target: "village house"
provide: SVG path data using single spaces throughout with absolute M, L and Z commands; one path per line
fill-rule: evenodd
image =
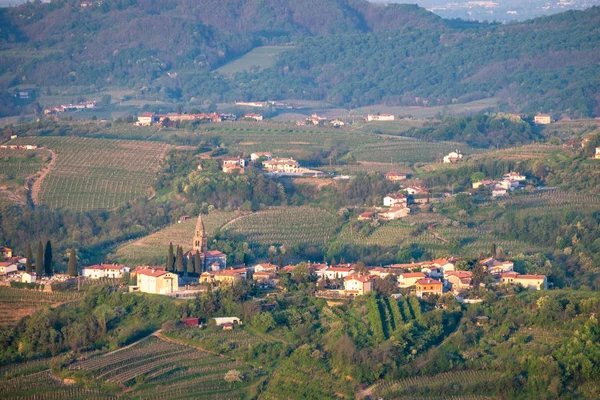
M 257 161 L 259 158 L 263 157 L 267 160 L 271 160 L 272 158 L 272 153 L 268 152 L 255 152 L 250 155 L 250 160 L 253 162 Z
M 141 114 L 143 115 L 138 116 L 138 119 L 136 125 L 139 126 L 149 126 L 153 124 L 158 123 L 160 118 L 159 115 L 155 114 L 151 112 L 145 112 Z
M 378 121 L 393 121 L 395 120 L 395 116 L 391 114 L 368 114 L 366 118 L 365 118 L 367 122 Z
M 397 276 L 398 282 L 398 286 L 401 288 L 405 288 L 410 287 L 416 285 L 417 281 L 426 278 L 425 273 L 421 272 L 403 272 Z
M 292 173 L 298 171 L 299 165 L 297 161 L 292 158 L 285 158 L 277 157 L 270 160 L 263 161 L 262 165 L 263 165 L 264 169 L 270 172 L 281 172 Z
M 0 254 L 5 258 L 11 258 L 13 255 L 13 250 L 10 248 L 2 246 L 1 248 L 0 246 Z
M 253 272 L 252 279 L 257 282 L 258 285 L 262 287 L 274 287 L 277 276 L 278 275 L 274 272 L 266 271 L 261 271 L 257 272 Z
M 407 205 L 407 200 L 405 196 L 401 194 L 388 194 L 387 196 L 383 198 L 383 205 L 387 207 L 406 207 Z
M 263 120 L 263 116 L 261 114 L 249 113 L 244 116 L 244 118 L 250 120 L 261 121 Z
M 354 269 L 349 264 L 346 266 L 339 265 L 333 266 L 326 266 L 316 271 L 316 275 L 318 276 L 319 280 L 323 279 L 336 280 L 334 279 L 344 278 L 353 273 L 354 273 Z
M 505 284 L 514 285 L 521 284 L 524 288 L 532 290 L 547 290 L 547 277 L 544 275 L 531 275 L 525 274 L 521 275 L 513 271 L 501 274 L 499 284 Z
M 551 122 L 551 116 L 547 114 L 538 114 L 534 116 L 534 123 L 542 125 L 550 124 Z
M 385 175 L 385 179 L 392 182 L 397 182 L 408 179 L 407 178 L 407 175 L 405 174 L 393 171 L 389 172 L 388 171 Z
M 344 294 L 347 296 L 360 296 L 370 292 L 374 290 L 374 283 L 373 281 L 375 277 L 371 275 L 365 275 L 354 274 L 344 277 Z
M 162 267 L 139 267 L 134 270 L 137 278 L 137 286 L 132 288 L 132 291 L 138 291 L 146 293 L 159 294 L 167 294 L 179 291 L 178 275 L 176 273 L 168 272 Z
M 276 265 L 271 263 L 260 263 L 262 264 L 257 264 L 252 268 L 254 273 L 255 272 L 269 272 L 276 273 L 279 269 L 280 268 Z
M 501 197 L 506 196 L 508 192 L 507 190 L 503 188 L 496 187 L 492 189 L 492 197 Z
M 453 290 L 459 290 L 468 288 L 471 286 L 472 278 L 472 271 L 450 271 L 444 274 L 446 286 L 450 287 Z
M 381 267 L 370 267 L 369 270 L 369 275 L 382 279 L 384 279 L 388 276 L 393 275 L 391 270 L 390 272 L 390 269 Z
M 346 124 L 342 121 L 337 119 L 334 120 L 330 122 L 332 123 L 330 123 L 333 127 L 338 128 L 342 127 Z
M 10 262 L 0 262 L 0 275 L 7 275 L 12 273 L 16 273 L 18 269 L 16 263 Z
M 456 258 L 439 258 L 432 261 L 431 264 L 439 269 L 442 273 L 446 273 L 448 271 L 454 271 L 457 260 Z
M 36 273 L 34 272 L 29 273 L 27 272 L 23 272 L 21 275 L 21 282 L 24 283 L 35 283 L 37 279 Z
M 521 174 L 517 172 L 511 171 L 510 173 L 504 174 L 502 179 L 504 180 L 522 182 L 520 181 L 524 181 L 527 179 L 526 176 Z
M 93 265 L 83 268 L 83 277 L 93 279 L 108 278 L 122 278 L 125 273 L 129 272 L 129 268 L 123 265 L 115 264 L 101 264 L 97 265 Z
M 594 160 L 595 159 L 600 159 L 600 147 L 596 147 L 595 150 Z
M 377 219 L 377 214 L 373 212 L 363 212 L 358 216 L 358 220 L 362 221 L 365 220 L 372 220 Z
M 443 163 L 456 163 L 462 160 L 463 159 L 463 155 L 460 151 L 456 150 L 457 151 L 451 152 L 447 155 L 443 157 Z
M 410 208 L 409 208 L 405 206 L 394 206 L 396 207 L 391 207 L 388 211 L 381 213 L 378 214 L 378 217 L 383 220 L 393 220 L 406 217 L 410 214 Z
M 491 189 L 491 188 L 495 186 L 498 181 L 486 179 L 486 180 L 477 181 L 472 183 L 472 187 L 473 189 L 477 189 L 482 186 L 484 186 Z
M 215 317 L 217 318 L 212 318 L 215 322 L 216 326 L 222 326 L 226 324 L 230 324 L 234 325 L 237 324 L 242 325 L 242 321 L 239 318 L 235 317 Z
M 326 120 L 326 118 L 318 115 L 315 113 L 305 119 L 307 125 L 319 125 L 323 124 Z
M 416 296 L 420 298 L 424 298 L 433 295 L 443 295 L 443 285 L 440 281 L 430 278 L 424 278 L 416 281 Z
M 208 271 L 204 272 L 200 275 L 199 282 L 202 283 L 211 283 L 228 284 L 232 285 L 236 283 L 246 279 L 247 275 L 247 270 L 244 268 L 240 269 L 229 269 L 214 271 Z
M 488 273 L 493 274 L 499 274 L 513 271 L 514 263 L 510 261 L 500 261 L 493 257 L 489 257 L 480 261 L 480 264 L 485 268 Z
M 231 173 L 237 171 L 240 173 L 244 173 L 244 169 L 246 165 L 246 161 L 244 158 L 237 156 L 239 157 L 227 157 L 222 159 L 222 171 L 226 173 Z
M 404 189 L 407 194 L 410 195 L 424 195 L 428 193 L 428 191 L 427 189 L 422 187 L 423 186 L 414 185 Z

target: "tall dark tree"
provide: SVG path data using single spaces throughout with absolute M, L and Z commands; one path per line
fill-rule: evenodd
M 174 269 L 174 263 L 175 259 L 174 258 L 174 254 L 172 242 L 169 245 L 168 253 L 166 261 L 166 270 L 169 271 L 173 271 Z
M 38 244 L 37 252 L 35 261 L 35 265 L 36 273 L 37 277 L 41 277 L 43 275 L 44 271 L 44 249 L 41 240 Z
M 202 274 L 203 270 L 202 262 L 201 258 L 200 253 L 197 249 L 196 252 L 194 255 L 194 263 L 195 273 L 199 275 Z
M 175 266 L 175 270 L 179 273 L 183 273 L 184 271 L 183 253 L 182 248 L 178 245 L 176 252 Z
M 27 273 L 31 273 L 33 269 L 32 255 L 31 244 L 29 243 L 27 247 L 26 254 L 26 271 Z
M 472 274 L 472 280 L 475 285 L 478 285 L 483 282 L 486 276 L 486 273 L 483 267 L 480 263 L 477 263 L 473 269 Z
M 53 274 L 53 258 L 51 241 L 49 240 L 48 240 L 44 250 L 44 273 L 48 276 L 52 276 Z
M 492 243 L 490 251 L 490 257 L 496 257 L 497 250 L 496 248 L 496 244 L 494 243 Z
M 69 276 L 78 276 L 77 262 L 76 257 L 76 251 L 73 247 L 70 251 L 69 256 L 68 267 L 67 272 Z
M 192 274 L 195 272 L 194 261 L 194 257 L 192 257 L 188 259 L 185 257 L 184 256 L 184 261 L 186 264 L 186 270 L 188 274 Z

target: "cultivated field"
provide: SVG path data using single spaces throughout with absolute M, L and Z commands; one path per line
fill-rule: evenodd
M 35 174 L 43 168 L 48 158 L 48 152 L 41 150 L 36 151 L 28 150 L 0 149 L 0 203 L 8 205 L 17 203 L 22 205 L 27 201 L 25 187 L 26 179 Z
M 275 63 L 277 56 L 282 52 L 294 48 L 290 46 L 262 46 L 252 50 L 241 57 L 226 64 L 216 70 L 218 72 L 222 74 L 232 74 L 247 71 L 254 67 L 258 67 L 260 69 L 264 69 L 272 67 Z
M 138 197 L 151 195 L 151 188 L 161 157 L 169 147 L 163 143 L 117 140 L 96 139 L 73 137 L 27 137 L 18 139 L 17 144 L 37 144 L 54 151 L 56 158 L 55 164 L 41 182 L 39 194 L 32 193 L 33 198 L 38 200 L 39 204 L 57 208 L 67 208 L 76 211 L 87 211 L 95 209 L 112 209 Z
M 276 208 L 262 211 L 239 218 L 225 225 L 222 229 L 232 234 L 239 236 L 251 244 L 270 245 L 274 244 L 290 246 L 295 245 L 325 245 L 333 235 L 337 227 L 335 216 L 324 210 L 308 207 L 288 207 L 286 208 Z
M 0 325 L 14 325 L 23 317 L 31 314 L 47 305 L 56 305 L 79 298 L 83 294 L 75 292 L 42 292 L 34 290 L 20 289 L 8 287 L 0 287 Z
M 174 246 L 183 246 L 185 252 L 191 248 L 192 240 L 197 220 L 196 215 L 189 220 L 169 226 L 141 239 L 123 245 L 116 250 L 115 256 L 119 262 L 129 265 L 151 265 L 162 264 L 167 254 L 169 243 L 172 242 Z M 209 214 L 202 217 L 208 236 L 213 236 L 219 229 L 223 225 L 237 216 L 235 212 L 214 211 Z

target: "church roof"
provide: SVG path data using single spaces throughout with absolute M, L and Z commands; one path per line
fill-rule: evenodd
M 204 235 L 205 233 L 205 228 L 201 214 L 200 213 L 197 220 L 196 229 L 195 227 L 196 232 L 202 232 Z

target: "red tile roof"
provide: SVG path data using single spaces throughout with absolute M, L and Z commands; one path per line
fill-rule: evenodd
M 526 274 L 522 275 L 518 275 L 517 277 L 518 279 L 535 280 L 545 279 L 547 277 L 544 275 Z
M 151 268 L 143 268 L 139 269 L 134 270 L 137 274 L 154 277 L 158 277 L 164 275 L 168 273 L 165 269 Z
M 429 278 L 425 278 L 423 279 L 419 279 L 421 280 L 417 281 L 417 284 L 424 285 L 442 285 L 442 282 L 438 281 L 434 279 Z
M 424 278 L 425 276 L 425 274 L 421 272 L 413 272 L 411 273 L 403 273 L 399 275 L 403 277 L 404 278 Z
M 363 275 L 351 274 L 353 275 L 349 275 L 343 279 L 346 281 L 355 280 L 364 283 L 374 279 L 376 277 L 369 275 Z

